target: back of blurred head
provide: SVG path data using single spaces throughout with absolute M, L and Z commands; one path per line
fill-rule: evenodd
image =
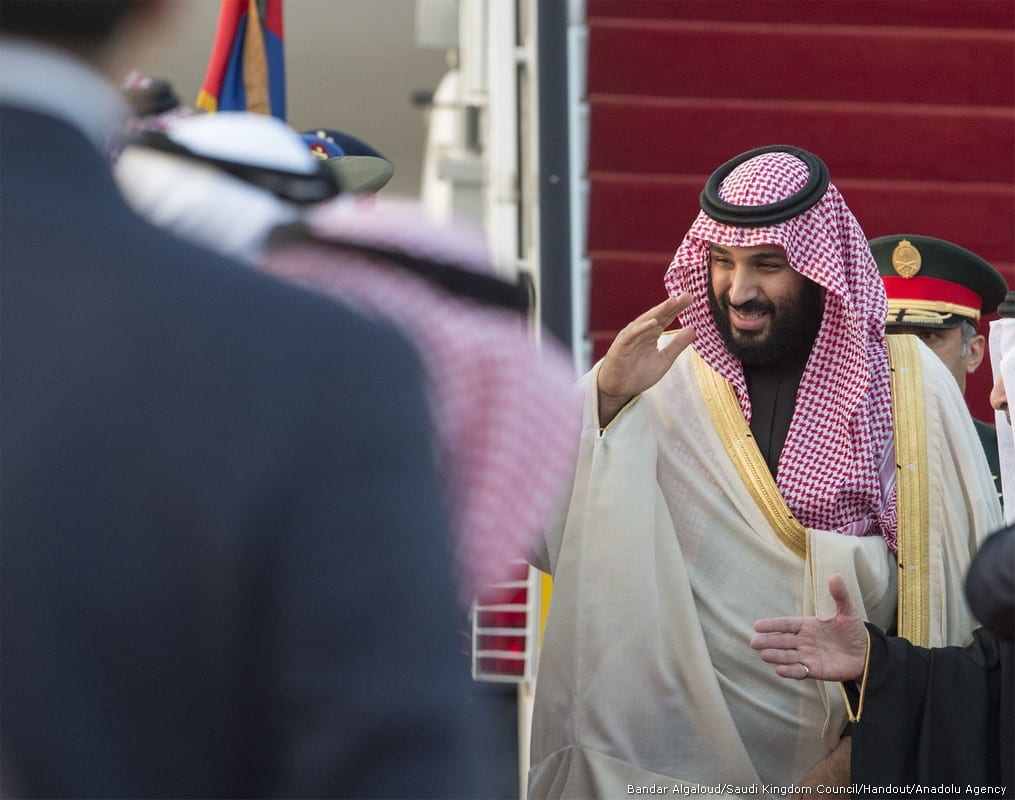
M 14 35 L 36 39 L 97 44 L 107 41 L 131 9 L 143 5 L 142 0 L 53 0 L 4 0 L 3 12 L 0 16 L 0 32 L 6 35 Z
M 240 112 L 221 112 L 176 120 L 123 151 L 114 171 L 124 194 L 137 211 L 161 227 L 253 264 L 256 268 L 324 294 L 401 329 L 418 348 L 426 377 L 428 407 L 451 516 L 455 563 L 461 582 L 461 600 L 466 607 L 475 593 L 504 577 L 507 564 L 530 548 L 573 463 L 578 415 L 571 410 L 571 358 L 545 338 L 540 354 L 533 349 L 525 324 L 519 287 L 496 279 L 482 230 L 453 223 L 434 225 L 414 202 L 390 200 L 379 209 L 355 191 L 315 203 L 312 192 L 290 191 L 332 172 L 314 155 L 318 146 L 341 143 L 344 153 L 360 151 L 355 158 L 378 159 L 335 130 L 300 135 L 273 117 Z M 335 190 L 369 174 L 356 160 L 351 175 L 337 174 Z M 379 182 L 373 179 L 357 184 L 361 192 Z M 512 447 L 496 446 L 497 440 L 515 443 Z
M 36 40 L 70 52 L 102 68 L 113 69 L 112 62 L 116 61 L 121 49 L 135 50 L 148 44 L 137 34 L 146 27 L 155 33 L 162 11 L 176 5 L 165 0 L 3 0 L 0 16 L 0 35 Z

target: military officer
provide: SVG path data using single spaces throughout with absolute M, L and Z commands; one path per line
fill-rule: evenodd
M 968 377 L 979 367 L 985 357 L 986 343 L 977 326 L 981 315 L 993 313 L 1008 292 L 1005 281 L 996 269 L 981 257 L 954 243 L 927 236 L 906 234 L 884 236 L 873 239 L 869 243 L 886 289 L 889 310 L 886 330 L 887 334 L 914 334 L 932 349 L 951 371 L 964 394 Z M 984 449 L 1000 497 L 1000 474 L 996 432 L 993 426 L 974 418 L 973 422 Z

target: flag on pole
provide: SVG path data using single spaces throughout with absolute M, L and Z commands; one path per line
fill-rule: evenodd
M 285 72 L 284 68 L 282 0 L 222 0 L 211 58 L 196 105 L 206 111 L 247 111 L 272 115 L 282 120 L 286 120 Z

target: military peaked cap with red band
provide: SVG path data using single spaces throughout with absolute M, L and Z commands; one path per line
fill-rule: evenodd
M 926 236 L 906 234 L 878 237 L 870 241 L 870 246 L 884 283 L 888 300 L 888 326 L 905 326 L 935 328 L 954 328 L 968 320 L 975 323 L 984 314 L 992 313 L 1005 298 L 1007 287 L 1003 277 L 985 260 L 968 250 L 950 242 Z

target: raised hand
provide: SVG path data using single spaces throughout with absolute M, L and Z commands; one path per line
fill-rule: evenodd
M 653 386 L 670 368 L 677 357 L 694 338 L 695 332 L 690 328 L 680 329 L 662 349 L 658 345 L 659 337 L 672 323 L 678 314 L 691 304 L 692 297 L 688 292 L 675 297 L 671 297 L 642 314 L 620 331 L 607 352 L 598 374 L 599 411 L 600 425 L 606 426 L 631 398 Z
M 836 611 L 830 617 L 787 617 L 758 620 L 754 627 L 759 634 L 751 639 L 750 646 L 758 651 L 762 661 L 776 665 L 776 673 L 782 677 L 798 679 L 810 678 L 833 681 L 857 680 L 863 675 L 867 643 L 864 621 L 856 609 L 841 575 L 835 574 L 829 578 L 829 591 L 836 604 Z

